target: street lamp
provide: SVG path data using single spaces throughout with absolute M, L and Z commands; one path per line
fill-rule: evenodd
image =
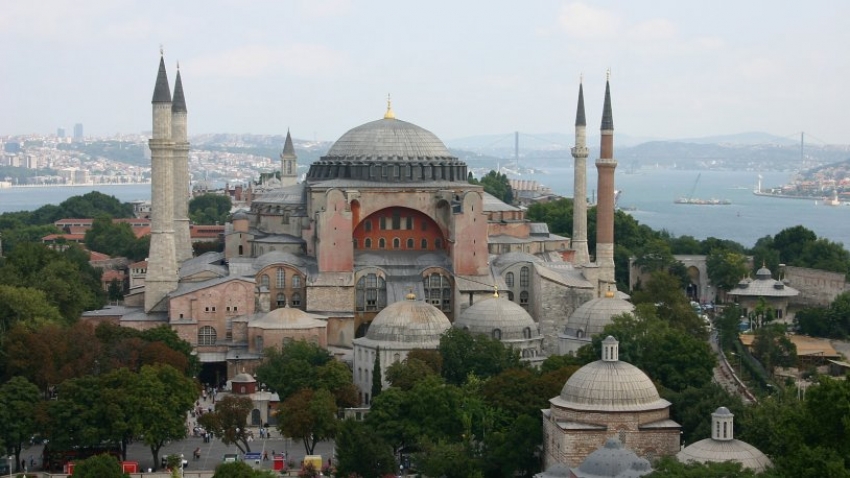
M 13 476 L 12 461 L 12 455 L 10 454 L 7 458 L 9 475 L 7 476 L 11 477 Z

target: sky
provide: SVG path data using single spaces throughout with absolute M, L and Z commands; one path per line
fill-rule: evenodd
M 850 46 L 850 1 L 822 0 L 816 2 L 712 0 L 595 1 L 517 0 L 422 1 L 374 0 L 206 0 L 202 1 L 118 0 L 4 1 L 0 13 L 0 135 L 49 134 L 82 122 L 86 135 L 137 134 L 151 129 L 151 99 L 162 45 L 172 86 L 179 62 L 188 107 L 190 135 L 208 133 L 292 134 L 301 139 L 334 140 L 351 128 L 384 116 L 388 93 L 397 118 L 422 126 L 446 141 L 477 135 L 511 133 L 572 133 L 579 80 L 583 78 L 589 129 L 599 128 L 606 74 L 610 68 L 615 131 L 632 137 L 663 139 L 690 138 L 758 131 L 793 138 L 805 130 L 807 141 L 849 145 Z

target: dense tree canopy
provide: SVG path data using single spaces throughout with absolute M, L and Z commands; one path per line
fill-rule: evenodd
M 207 193 L 192 198 L 189 203 L 189 217 L 194 224 L 200 224 L 209 225 L 226 223 L 229 217 L 232 205 L 230 197 L 226 195 Z
M 125 478 L 129 476 L 123 472 L 121 465 L 117 459 L 113 456 L 108 454 L 99 454 L 76 463 L 72 477 L 75 478 Z
M 252 400 L 248 397 L 243 397 L 232 395 L 227 395 L 217 401 L 214 412 L 205 413 L 199 417 L 198 423 L 219 438 L 226 445 L 235 444 L 242 453 L 251 452 L 247 419 L 254 407 Z
M 98 215 L 94 220 L 91 228 L 86 231 L 84 240 L 87 248 L 91 250 L 118 257 L 126 257 L 134 261 L 138 261 L 147 257 L 150 238 L 146 236 L 138 239 L 130 224 L 113 222 L 112 217 L 105 215 Z
M 464 383 L 469 375 L 473 375 L 483 378 L 493 376 L 507 369 L 521 366 L 518 351 L 509 347 L 505 347 L 500 341 L 487 335 L 475 334 L 456 328 L 451 328 L 442 335 L 439 350 L 443 360 L 442 374 L 448 383 L 458 385 Z
M 4 446 L 14 454 L 16 463 L 20 463 L 20 454 L 24 445 L 36 431 L 36 411 L 39 405 L 40 395 L 37 387 L 22 377 L 15 377 L 0 386 L 0 429 L 0 445 Z
M 512 204 L 513 200 L 513 192 L 508 179 L 506 175 L 492 170 L 479 180 L 473 178 L 470 174 L 469 182 L 473 184 L 481 184 L 486 192 L 494 196 L 500 200 L 508 204 Z

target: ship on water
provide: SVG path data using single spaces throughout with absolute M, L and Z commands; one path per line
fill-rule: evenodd
M 701 173 L 699 173 L 694 183 L 688 196 L 678 198 L 674 200 L 674 204 L 697 205 L 732 205 L 731 201 L 727 199 L 718 199 L 714 198 L 706 199 L 694 197 L 697 186 L 701 177 Z

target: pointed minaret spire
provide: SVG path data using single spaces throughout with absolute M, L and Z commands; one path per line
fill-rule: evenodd
M 162 56 L 162 49 L 160 49 L 161 57 L 153 96 L 152 103 L 168 103 L 172 101 L 166 69 L 164 60 L 164 56 Z
M 281 186 L 289 186 L 297 183 L 297 156 L 295 152 L 293 143 L 289 129 L 288 128 L 284 146 L 281 155 L 280 153 L 281 165 Z
M 189 144 L 188 139 L 187 111 L 182 82 L 181 72 L 178 64 L 172 106 L 172 139 L 173 145 L 171 163 L 172 161 L 174 222 L 176 257 L 178 263 L 182 263 L 193 256 L 190 231 L 191 227 L 188 215 L 188 204 L 190 197 L 190 181 L 188 163 Z
M 613 131 L 614 130 L 612 109 L 611 103 L 610 84 L 610 68 L 606 75 L 606 86 L 603 109 L 601 129 Z
M 586 144 L 586 120 L 583 93 L 583 84 L 580 80 L 575 126 L 575 146 L 570 150 L 574 160 L 574 186 L 573 209 L 573 230 L 571 246 L 575 253 L 573 263 L 579 265 L 588 264 L 590 261 L 587 236 L 587 194 L 586 190 L 587 172 L 586 162 L 589 153 Z
M 172 112 L 179 113 L 187 113 L 186 104 L 183 89 L 181 74 L 178 62 L 177 67 L 177 74 L 175 83 L 174 92 L 172 103 Z
M 615 171 L 617 164 L 614 154 L 614 131 L 610 89 L 610 69 L 607 74 L 600 138 L 600 155 L 596 162 L 598 174 L 598 179 L 596 262 L 599 267 L 599 281 L 597 285 L 597 292 L 599 296 L 605 291 L 608 285 L 616 283 L 614 257 L 614 220 L 615 198 Z

